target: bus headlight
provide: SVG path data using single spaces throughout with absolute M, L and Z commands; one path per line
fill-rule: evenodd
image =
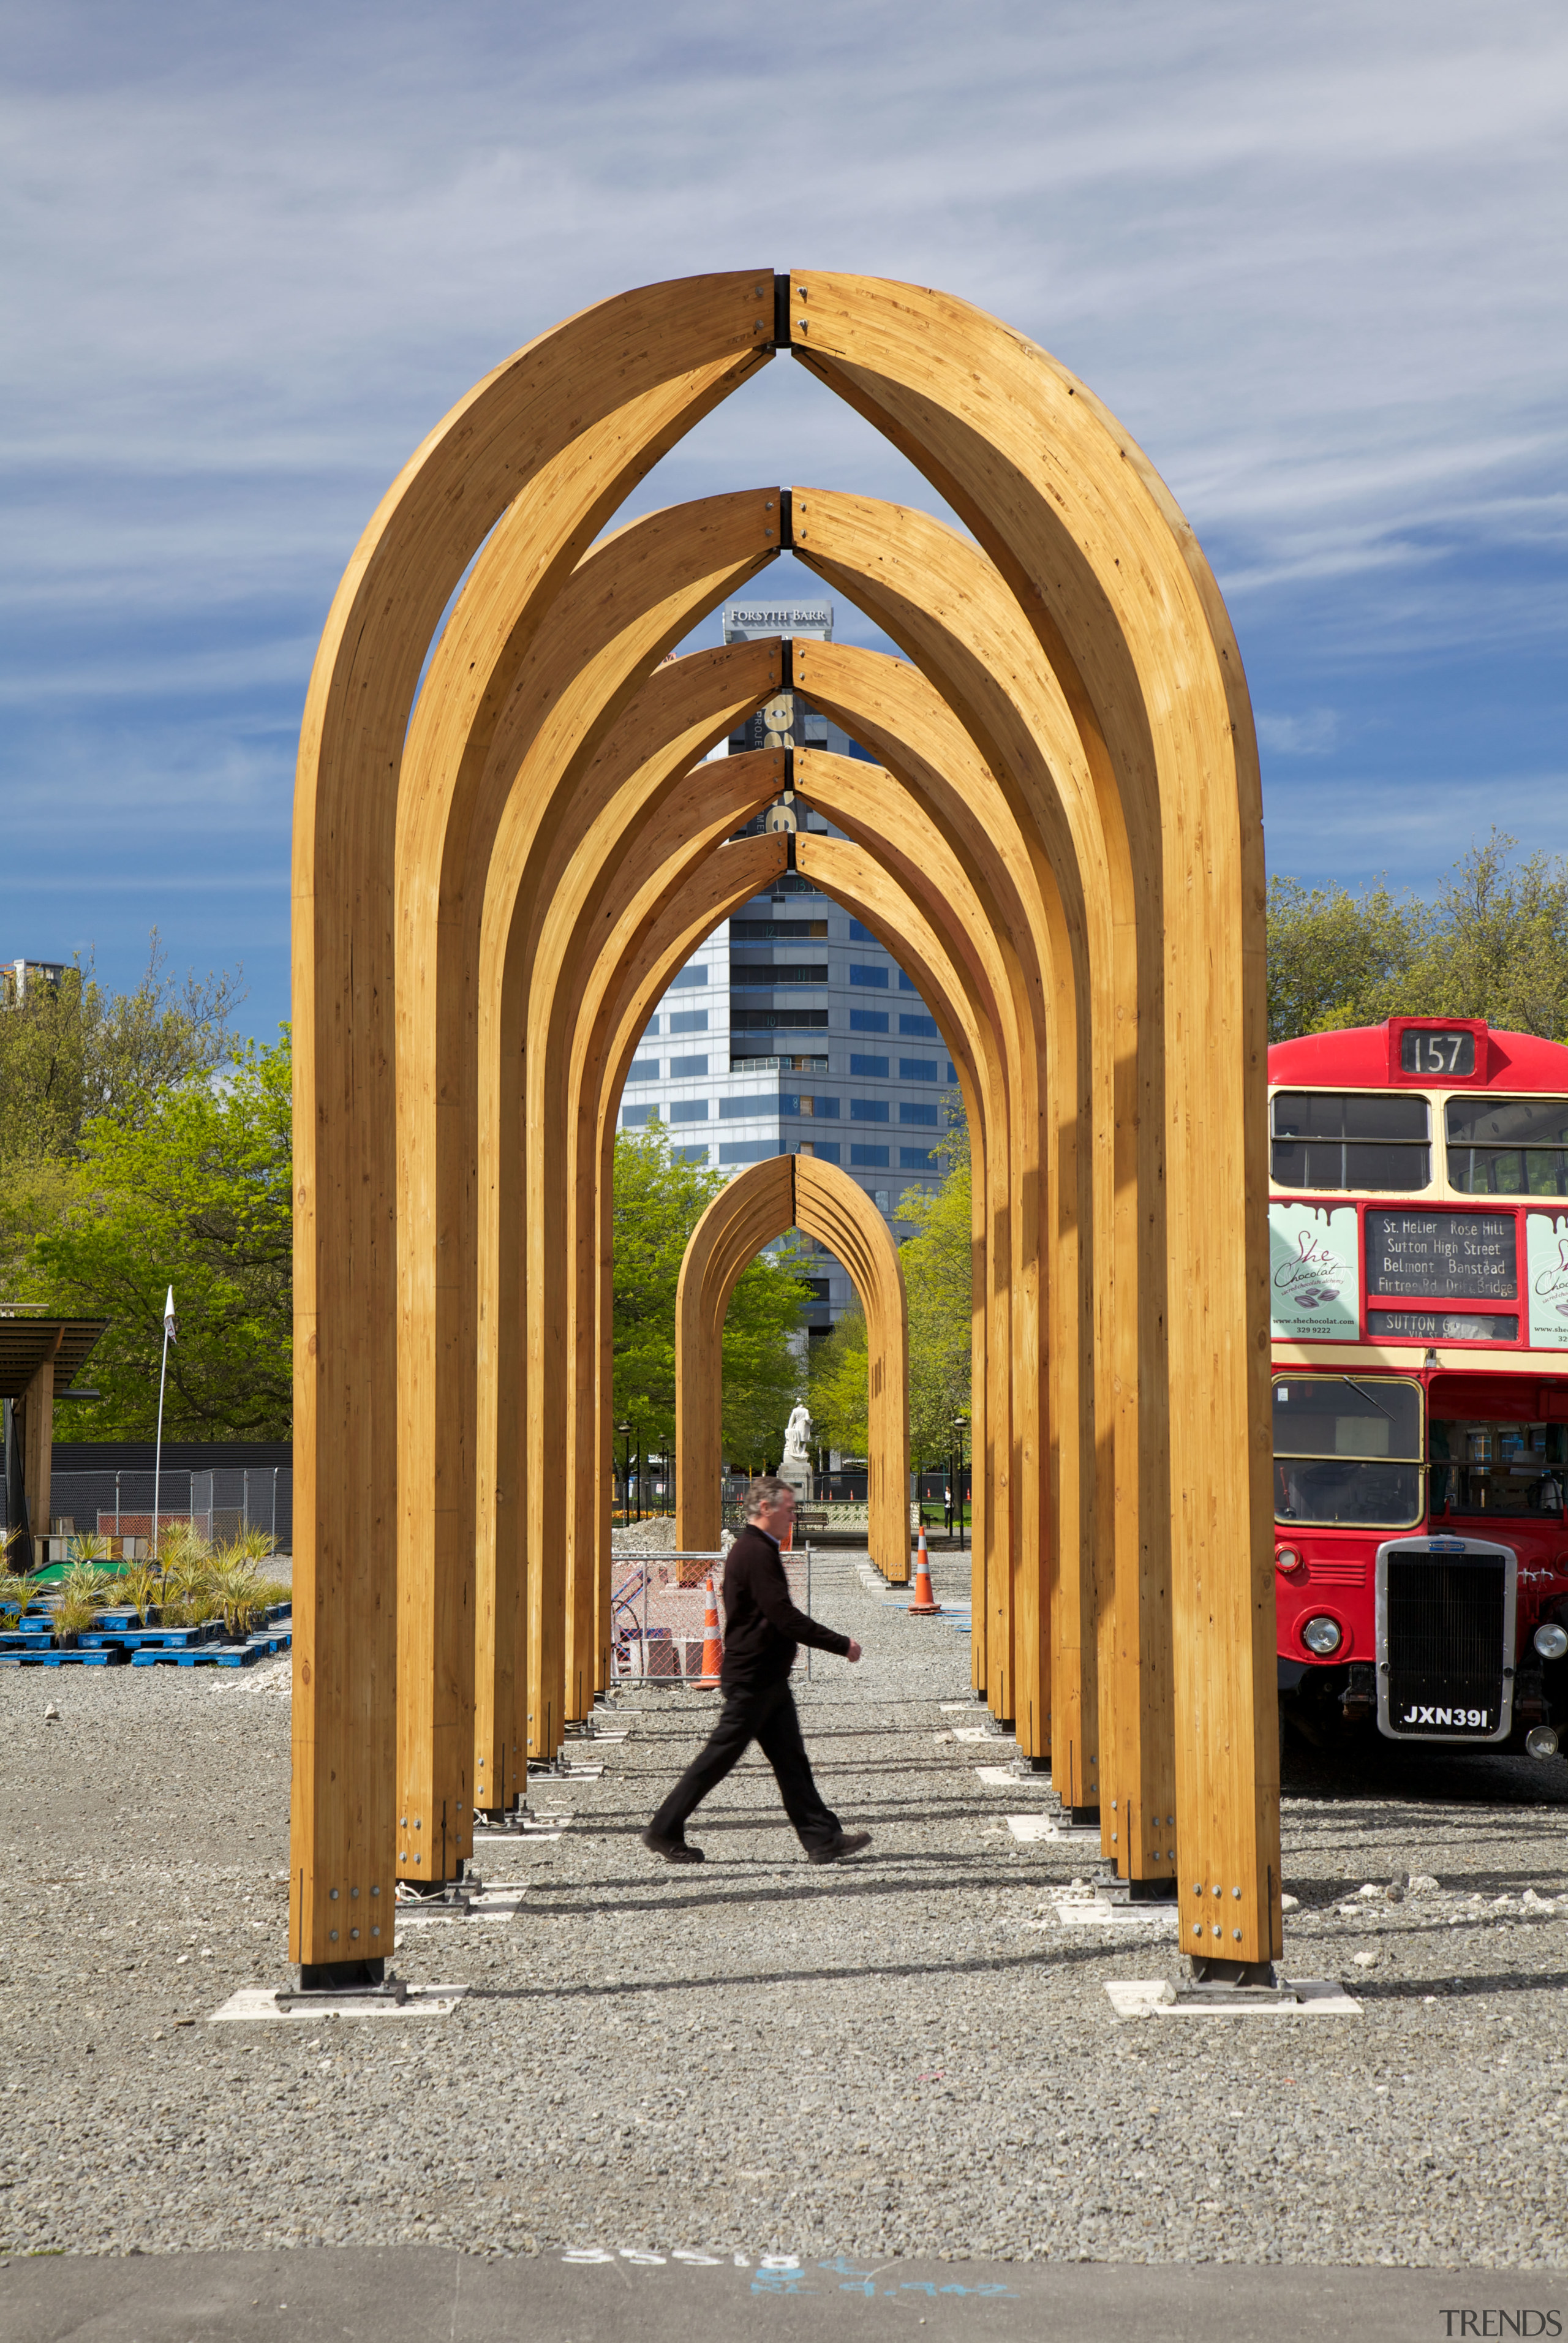
M 1308 1649 L 1320 1657 L 1332 1655 L 1339 1647 L 1342 1639 L 1342 1630 L 1336 1621 L 1325 1615 L 1315 1615 L 1308 1620 L 1301 1630 L 1302 1640 Z
M 1279 1549 L 1276 1554 L 1276 1569 L 1285 1574 L 1292 1573 L 1301 1567 L 1302 1556 L 1295 1549 L 1286 1546 Z
M 1556 1622 L 1545 1622 L 1537 1627 L 1533 1639 L 1534 1649 L 1544 1659 L 1554 1661 L 1561 1658 L 1568 1649 L 1568 1630 Z
M 1555 1729 L 1549 1725 L 1537 1725 L 1527 1734 L 1524 1745 L 1528 1754 L 1533 1758 L 1547 1759 L 1556 1755 L 1559 1747 L 1559 1737 Z

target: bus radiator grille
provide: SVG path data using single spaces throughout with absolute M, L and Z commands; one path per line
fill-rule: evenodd
M 1475 1738 L 1478 1732 L 1496 1732 L 1503 1708 L 1505 1625 L 1505 1584 L 1503 1561 L 1490 1557 L 1447 1558 L 1391 1555 L 1387 1574 L 1387 1645 L 1390 1722 L 1393 1729 L 1429 1737 L 1452 1730 L 1455 1738 Z M 1483 1727 L 1461 1721 L 1451 1726 L 1411 1714 L 1436 1707 L 1462 1715 L 1481 1710 L 1488 1720 Z

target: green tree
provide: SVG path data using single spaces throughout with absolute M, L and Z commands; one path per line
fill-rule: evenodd
M 1482 1017 L 1498 1027 L 1568 1040 L 1568 862 L 1538 852 L 1513 864 L 1513 838 L 1493 829 L 1486 842 L 1471 847 L 1435 900 L 1397 900 L 1382 886 L 1356 897 L 1342 887 L 1308 890 L 1288 877 L 1271 880 L 1268 900 L 1268 1000 L 1270 1040 L 1380 1021 L 1398 1014 Z
M 180 1332 L 169 1355 L 165 1437 L 286 1438 L 291 1427 L 292 1220 L 290 1065 L 287 1038 L 269 1050 L 250 1046 L 220 1082 L 196 1077 L 154 1094 L 128 1121 L 101 1114 L 84 1124 L 64 1215 L 32 1245 L 32 1295 L 63 1314 L 106 1317 L 111 1322 L 91 1361 L 91 1378 L 104 1399 L 72 1411 L 72 1430 L 81 1439 L 151 1437 L 156 1426 L 165 1293 L 174 1283 Z
M 843 1312 L 828 1336 L 810 1344 L 809 1403 L 816 1442 L 848 1455 L 864 1456 L 869 1436 L 869 1337 L 866 1319 L 858 1301 Z
M 931 1151 L 947 1164 L 944 1178 L 935 1191 L 910 1189 L 901 1197 L 896 1215 L 919 1232 L 900 1245 L 909 1320 L 909 1393 L 911 1460 L 917 1470 L 948 1457 L 954 1445 L 954 1416 L 970 1413 L 971 1336 L 971 1176 L 969 1130 L 955 1095 L 944 1140 Z M 810 1405 L 818 1438 L 847 1453 L 864 1453 L 869 1433 L 869 1334 L 864 1316 L 858 1303 L 843 1315 L 827 1339 L 811 1349 Z
M 1405 980 L 1424 940 L 1428 914 L 1422 904 L 1398 901 L 1383 886 L 1354 898 L 1342 887 L 1308 890 L 1286 876 L 1270 880 L 1267 902 L 1269 1034 L 1271 1040 L 1378 1021 L 1384 1012 L 1375 1005 Z
M 950 1167 L 935 1192 L 908 1191 L 898 1207 L 900 1219 L 915 1223 L 919 1231 L 900 1250 L 908 1299 L 910 1344 L 910 1424 L 911 1456 L 917 1469 L 944 1458 L 952 1451 L 954 1417 L 970 1411 L 971 1305 L 972 1284 L 971 1176 L 967 1128 L 959 1124 L 949 1143 Z
M 615 1147 L 613 1316 L 615 1420 L 631 1422 L 644 1452 L 668 1450 L 675 1436 L 675 1316 L 680 1264 L 691 1232 L 725 1181 L 723 1173 L 682 1161 L 671 1149 L 668 1131 L 656 1121 L 637 1132 L 618 1131 Z M 805 1376 L 794 1337 L 807 1294 L 791 1246 L 760 1255 L 744 1271 L 732 1293 L 721 1341 L 724 1454 L 736 1465 L 755 1467 L 781 1456 L 786 1420 Z
M 224 973 L 179 982 L 166 975 L 165 951 L 154 930 L 147 970 L 133 992 L 111 997 L 97 980 L 90 957 L 67 968 L 57 980 L 33 973 L 21 995 L 0 1002 L 0 1165 L 69 1157 L 78 1151 L 87 1121 L 104 1115 L 131 1126 L 145 1119 L 166 1092 L 193 1077 L 216 1071 L 234 1055 L 231 1018 L 242 997 L 236 979 Z

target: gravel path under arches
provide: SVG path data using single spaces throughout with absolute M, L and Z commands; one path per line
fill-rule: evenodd
M 1178 1974 L 1176 1943 L 1061 1923 L 1050 1892 L 1099 1868 L 1085 1845 L 1016 1841 L 1004 1817 L 1044 1806 L 1039 1790 L 984 1786 L 975 1768 L 1011 1752 L 967 1741 L 968 1643 L 943 1623 L 913 1622 L 867 1586 L 853 1554 L 818 1561 L 814 1608 L 867 1644 L 861 1667 L 819 1658 L 799 1689 L 809 1745 L 830 1804 L 876 1834 L 870 1855 L 839 1868 L 803 1864 L 763 1765 L 749 1760 L 693 1823 L 705 1866 L 668 1869 L 646 1855 L 637 1835 L 711 1714 L 711 1695 L 638 1694 L 610 1704 L 631 1737 L 602 1747 L 603 1779 L 542 1785 L 535 1802 L 575 1814 L 559 1838 L 485 1849 L 485 1873 L 529 1884 L 517 1920 L 410 1931 L 397 1957 L 401 1975 L 472 1988 L 447 2021 L 211 2026 L 206 2019 L 236 1986 L 283 1982 L 288 1705 L 286 1662 L 243 1674 L 0 1670 L 7 1866 L 0 1902 L 0 2248 L 87 2251 L 432 2240 L 482 2252 L 601 2250 L 1561 2266 L 1563 2260 L 1568 1765 L 1493 1760 L 1428 1768 L 1381 1748 L 1354 1768 L 1291 1763 L 1285 1783 L 1289 1968 L 1344 1978 L 1364 2005 L 1360 2018 L 1118 2022 L 1104 1981 Z M 938 1595 L 964 1588 L 957 1556 L 936 1559 Z

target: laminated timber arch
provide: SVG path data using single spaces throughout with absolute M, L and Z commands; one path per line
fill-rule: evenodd
M 574 1086 L 568 1149 L 575 1151 L 575 1227 L 585 1233 L 595 1224 L 591 1172 L 598 1172 L 598 1274 L 607 1265 L 614 1117 L 624 1077 L 653 1003 L 719 918 L 768 883 L 749 862 L 744 879 L 734 884 L 722 866 L 753 850 L 768 857 L 767 870 L 783 868 L 783 840 L 744 840 L 702 860 L 703 841 L 728 830 L 779 790 L 783 761 L 776 753 L 728 758 L 697 769 L 688 783 L 701 797 L 702 824 L 691 850 L 678 805 L 668 804 L 658 842 L 668 860 L 650 866 L 638 855 L 623 897 L 608 905 L 620 915 L 598 963 L 574 1043 Z M 920 874 L 910 890 L 853 843 L 802 835 L 794 841 L 797 868 L 809 870 L 839 902 L 899 935 L 901 961 L 913 972 L 955 1063 L 974 1139 L 976 1173 L 983 1194 L 989 1133 L 1000 1121 L 1005 1147 L 1006 1061 L 991 1029 L 1006 1020 L 1005 953 L 986 924 L 986 911 L 937 826 L 919 805 L 901 799 L 891 775 L 858 760 L 825 756 L 810 759 L 812 802 L 847 827 L 877 805 L 882 824 L 902 819 L 901 851 L 910 856 Z M 881 1566 L 891 1579 L 908 1578 L 907 1541 L 878 1551 Z M 570 1307 L 585 1328 L 592 1320 L 593 1283 L 579 1277 Z M 608 1423 L 609 1356 L 601 1353 L 601 1413 Z M 586 1414 L 590 1401 L 586 1379 L 580 1379 L 577 1403 Z M 608 1522 L 608 1466 L 598 1518 Z M 964 963 L 965 930 L 973 937 L 971 967 Z M 984 1411 L 976 1418 L 983 1447 Z
M 867 1318 L 869 1368 L 869 1547 L 887 1575 L 907 1576 L 909 1442 L 907 1396 L 908 1351 L 907 1303 L 897 1245 L 862 1188 L 834 1165 L 796 1154 L 767 1159 L 737 1176 L 716 1196 L 688 1242 L 679 1278 L 676 1327 L 678 1545 L 716 1549 L 720 1534 L 721 1337 L 729 1301 L 742 1272 L 765 1244 L 794 1226 L 827 1245 L 849 1273 Z
M 1073 727 L 1101 823 L 1101 846 L 1047 799 L 1028 803 L 1030 867 L 1049 869 L 1065 909 L 1051 983 L 1071 985 L 1071 1047 L 1047 1061 L 1048 1134 L 1111 1156 L 1073 1231 L 1089 1261 L 1093 1492 L 1118 1494 L 1111 1584 L 1094 1574 L 1105 1534 L 1091 1503 L 1072 1564 L 1101 1613 L 1111 1782 L 1144 1811 L 1160 1736 L 1160 1625 L 1168 1621 L 1182 1875 L 1223 1892 L 1232 1929 L 1205 1951 L 1259 1960 L 1278 1947 L 1277 1814 L 1271 1685 L 1262 1250 L 1261 858 L 1251 714 L 1228 619 L 1190 531 L 1149 464 L 1081 386 L 1023 338 L 948 296 L 851 277 L 782 278 L 761 271 L 627 294 L 542 337 L 477 387 L 417 451 L 365 534 L 329 617 L 303 724 L 296 830 L 297 1426 L 301 1476 L 290 1952 L 312 1969 L 385 1954 L 391 1929 L 350 1951 L 336 1931 L 341 1882 L 390 1899 L 398 1781 L 415 1778 L 462 1835 L 472 1674 L 463 1621 L 487 1508 L 516 1586 L 558 1576 L 566 1511 L 537 1423 L 566 1358 L 539 1290 L 569 1207 L 537 1161 L 555 1134 L 536 1125 L 518 1212 L 504 1188 L 529 1110 L 553 1106 L 532 1063 L 538 928 L 507 945 L 507 981 L 456 1007 L 437 943 L 473 916 L 474 838 L 487 914 L 497 902 L 475 805 L 514 686 L 567 658 L 556 614 L 613 506 L 678 435 L 784 346 L 911 456 L 960 513 L 989 558 L 983 600 L 1005 632 L 1020 612 Z M 409 715 L 432 633 L 465 568 L 490 533 L 518 552 L 528 590 L 467 662 L 433 659 L 416 711 L 431 741 L 421 797 Z M 682 628 L 674 600 L 620 666 L 603 660 L 581 686 L 579 733 L 557 778 L 568 799 L 602 739 Z M 474 1119 L 447 1113 L 446 1083 L 478 1085 L 469 1051 L 405 1053 L 434 988 L 447 1035 L 497 1026 L 502 1149 L 477 1156 Z M 988 759 L 1020 748 L 966 668 L 893 627 Z M 790 542 L 827 577 L 837 556 L 802 490 L 804 534 L 790 538 L 790 506 L 765 496 L 749 568 Z M 409 1728 L 393 1733 L 398 1636 L 380 1563 L 394 1484 Z M 477 1295 L 464 1271 L 495 1223 L 522 1246 Z M 989 1212 L 988 1260 L 1009 1236 L 1008 1213 Z M 1218 1201 L 1211 1172 L 1222 1161 L 1243 1176 Z M 1008 1408 L 1023 1363 L 1009 1339 Z M 1050 1310 L 1072 1310 L 1057 1275 Z M 476 1438 L 488 1406 L 494 1449 Z

